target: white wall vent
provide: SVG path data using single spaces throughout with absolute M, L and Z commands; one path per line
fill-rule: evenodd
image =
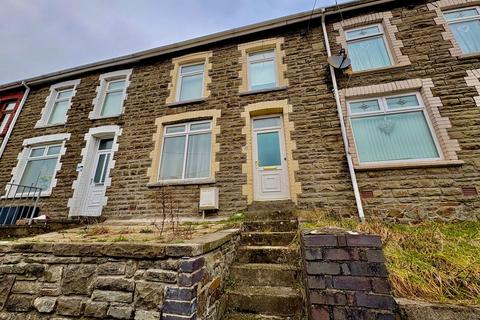
M 200 210 L 204 210 L 219 209 L 219 203 L 218 205 L 219 199 L 219 189 L 216 187 L 211 187 L 207 188 L 200 188 L 200 201 L 199 208 Z

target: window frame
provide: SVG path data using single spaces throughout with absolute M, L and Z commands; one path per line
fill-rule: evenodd
M 175 98 L 176 102 L 185 102 L 197 100 L 202 99 L 204 99 L 205 74 L 205 67 L 206 61 L 197 61 L 195 62 L 179 64 L 178 69 L 177 82 Z M 190 76 L 199 75 L 197 74 L 202 74 L 202 83 L 201 88 L 202 88 L 200 97 L 189 99 L 182 100 L 180 99 L 182 87 L 182 80 L 184 76 Z M 182 72 L 183 67 L 194 66 L 196 65 L 201 65 L 203 66 L 202 71 L 191 72 L 186 75 L 183 75 Z
M 367 40 L 375 38 L 380 37 L 382 38 L 389 58 L 390 64 L 386 66 L 378 67 L 367 69 L 357 70 L 353 70 L 353 72 L 363 72 L 377 69 L 386 68 L 392 67 L 396 65 L 396 61 L 393 56 L 391 51 L 390 44 L 387 37 L 382 23 L 374 23 L 363 25 L 359 27 L 349 28 L 344 29 L 346 45 L 347 50 L 350 43 L 356 43 Z M 357 37 L 353 39 L 349 39 L 348 34 L 350 32 L 368 28 L 376 25 L 379 29 L 379 33 L 372 35 L 363 36 Z
M 2 107 L 0 111 L 0 137 L 1 137 L 5 136 L 10 126 L 12 119 L 16 112 L 19 103 L 18 100 L 13 99 L 15 100 L 8 100 L 4 102 L 1 103 Z M 12 105 L 13 103 L 13 108 L 9 109 L 9 105 Z
M 103 118 L 116 117 L 122 114 L 123 114 L 123 109 L 127 86 L 128 88 L 128 80 L 126 76 L 121 76 L 123 77 L 115 77 L 104 79 L 104 88 L 102 94 L 101 101 L 101 105 L 98 111 L 98 118 Z M 104 111 L 107 95 L 110 93 L 115 93 L 118 92 L 122 92 L 122 96 L 120 108 L 120 112 L 118 114 L 106 115 L 102 115 L 103 111 Z M 120 89 L 109 90 L 109 86 L 113 83 L 117 82 L 121 82 L 122 81 L 124 82 L 124 86 Z
M 213 136 L 213 119 L 209 119 L 205 120 L 201 120 L 189 121 L 177 123 L 169 124 L 165 124 L 163 129 L 162 142 L 159 163 L 157 175 L 157 181 L 164 183 L 176 182 L 193 181 L 199 181 L 211 178 L 212 176 L 212 158 L 213 144 L 211 139 L 210 148 L 210 154 L 209 173 L 208 177 L 185 178 L 187 159 L 188 154 L 187 154 L 189 142 L 189 136 L 194 135 L 209 133 Z M 181 136 L 186 136 L 185 142 L 183 159 L 182 170 L 182 178 L 176 179 L 162 179 L 161 177 L 162 161 L 164 152 L 165 144 L 165 138 L 170 137 L 178 137 Z M 190 128 L 192 124 L 198 124 L 200 123 L 209 123 L 209 129 L 194 130 L 193 133 Z M 185 125 L 185 130 L 181 132 L 167 133 L 167 128 L 182 126 L 180 125 Z
M 351 129 L 353 141 L 355 145 L 355 150 L 359 165 L 377 165 L 403 163 L 414 163 L 420 161 L 440 161 L 445 159 L 444 154 L 426 107 L 421 96 L 420 92 L 410 92 L 412 91 L 399 94 L 386 95 L 373 97 L 365 97 L 358 99 L 351 99 L 347 100 L 347 108 L 349 125 Z M 352 119 L 357 119 L 361 118 L 374 117 L 385 115 L 408 113 L 416 111 L 421 111 L 424 117 L 431 135 L 439 157 L 433 158 L 418 158 L 412 159 L 390 160 L 380 161 L 362 162 L 360 156 L 358 149 L 356 145 L 355 131 L 352 124 Z M 388 109 L 386 100 L 392 98 L 404 97 L 405 96 L 416 95 L 418 106 L 409 107 L 398 109 Z M 370 101 L 373 100 L 377 100 L 380 108 L 380 110 L 361 113 L 354 113 L 352 114 L 350 106 L 351 103 L 366 101 Z
M 447 10 L 441 10 L 441 11 L 443 18 L 448 26 L 449 30 L 450 33 L 451 31 L 452 36 L 462 55 L 465 55 L 480 54 L 480 51 L 472 52 L 463 52 L 459 42 L 453 33 L 453 31 L 450 27 L 450 25 L 470 21 L 479 20 L 480 22 L 480 6 L 468 6 L 464 7 Z M 474 9 L 477 11 L 477 15 L 472 17 L 460 18 L 450 20 L 449 21 L 445 15 L 447 13 L 451 13 L 461 11 L 469 10 L 470 9 Z
M 59 122 L 51 123 L 50 121 L 52 116 L 54 112 L 55 107 L 58 102 L 61 102 L 68 101 L 69 105 L 71 105 L 71 101 L 73 97 L 75 94 L 75 88 L 72 84 L 72 86 L 68 86 L 56 88 L 54 92 L 55 92 L 55 97 L 52 99 L 51 106 L 48 113 L 45 124 L 47 126 L 53 126 L 65 124 L 67 119 L 67 115 L 70 107 L 68 105 L 67 110 L 65 114 L 64 120 L 63 122 Z M 59 95 L 64 92 L 68 92 L 68 90 L 72 92 L 70 96 L 67 98 L 59 99 Z
M 271 90 L 279 87 L 279 83 L 278 74 L 277 59 L 276 48 L 272 47 L 274 48 L 270 48 L 264 49 L 251 51 L 247 52 L 247 80 L 248 84 L 247 87 L 248 91 L 256 91 Z M 264 62 L 266 61 L 273 61 L 274 69 L 274 74 L 275 84 L 273 87 L 269 88 L 256 89 L 252 89 L 251 74 L 252 76 L 251 67 L 252 62 L 255 63 Z M 273 57 L 269 58 L 265 58 L 252 61 L 251 55 L 260 53 L 265 52 L 271 52 L 273 53 Z

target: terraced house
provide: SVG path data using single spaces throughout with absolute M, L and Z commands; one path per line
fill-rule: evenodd
M 467 0 L 411 1 L 366 0 L 294 15 L 38 77 L 0 86 L 0 135 L 8 134 L 8 140 L 1 150 L 0 169 L 0 186 L 4 193 L 2 200 L 21 201 L 32 187 L 38 191 L 40 213 L 55 217 L 157 215 L 160 209 L 160 195 L 166 190 L 180 213 L 186 216 L 197 215 L 204 209 L 214 209 L 212 214 L 225 215 L 244 210 L 255 202 L 276 201 L 289 202 L 300 210 L 320 211 L 326 214 L 406 221 L 422 219 L 479 219 L 480 210 L 477 191 L 480 183 L 480 2 Z M 351 60 L 351 66 L 330 66 L 327 58 L 342 52 Z M 19 96 L 3 97 L 3 93 L 23 89 L 24 84 L 30 91 L 20 104 Z M 13 122 L 16 109 L 22 110 Z

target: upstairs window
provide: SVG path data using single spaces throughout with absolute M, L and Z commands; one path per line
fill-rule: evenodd
M 130 84 L 130 77 L 133 69 L 127 69 L 125 70 L 120 70 L 103 74 L 99 76 L 100 83 L 97 89 L 97 95 L 93 101 L 94 106 L 93 110 L 89 115 L 89 119 L 94 119 L 120 116 L 124 111 L 124 104 L 127 98 L 127 90 Z
M 73 87 L 60 90 L 56 90 L 52 108 L 49 116 L 47 121 L 47 125 L 64 124 L 66 121 L 66 117 L 68 110 L 70 106 L 71 99 L 73 95 Z
M 443 13 L 445 19 L 447 22 L 463 54 L 475 53 L 480 52 L 480 10 L 477 6 L 472 8 L 466 8 L 448 11 Z
M 440 152 L 424 106 L 418 93 L 412 93 L 403 95 L 368 99 L 348 102 L 350 120 L 358 156 L 361 163 L 370 163 L 392 161 L 434 160 L 440 159 Z
M 383 28 L 381 24 L 377 24 L 349 30 L 345 31 L 349 56 L 352 62 L 352 69 L 355 71 L 360 71 L 390 66 L 394 63 L 389 50 Z
M 211 153 L 212 148 L 211 144 L 212 134 L 212 121 L 202 121 L 198 122 L 192 122 L 165 126 L 164 133 L 160 169 L 160 181 L 187 179 L 206 178 L 210 177 Z
M 249 86 L 249 90 L 259 90 L 273 88 L 277 86 L 276 64 L 275 59 L 275 52 L 273 48 L 272 50 L 268 50 L 259 52 L 253 52 L 248 54 L 248 66 Z
M 4 136 L 7 132 L 9 123 L 10 123 L 16 109 L 16 105 L 17 105 L 16 101 L 12 102 L 8 102 L 4 104 L 3 110 L 0 109 L 0 136 Z
M 204 63 L 196 63 L 198 64 L 181 65 L 180 68 L 178 83 L 177 101 L 185 101 L 198 99 L 202 98 L 203 92 L 204 74 L 204 70 L 205 66 Z
M 61 144 L 52 144 L 54 145 L 49 145 L 34 147 L 30 149 L 29 153 L 19 184 L 26 187 L 36 187 L 40 188 L 44 191 L 50 189 L 52 180 L 55 173 L 55 170 L 60 156 Z M 27 188 L 18 187 L 16 193 L 20 193 L 27 192 Z
M 122 113 L 123 102 L 123 98 L 126 85 L 126 79 L 121 79 L 119 80 L 112 80 L 107 82 L 105 95 L 102 106 L 100 114 L 102 117 L 118 115 Z

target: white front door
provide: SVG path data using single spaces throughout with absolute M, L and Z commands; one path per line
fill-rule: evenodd
M 90 173 L 90 176 L 85 195 L 85 199 L 82 211 L 82 214 L 86 216 L 100 216 L 103 204 L 102 202 L 106 191 L 105 180 L 108 176 L 108 169 L 112 154 L 113 138 L 99 140 L 96 141 L 97 145 L 95 149 L 96 151 L 94 155 L 92 169 Z
M 254 195 L 254 199 L 262 201 L 289 199 L 290 195 L 289 188 L 288 173 L 281 116 L 270 116 L 266 117 L 252 118 L 253 137 Z

